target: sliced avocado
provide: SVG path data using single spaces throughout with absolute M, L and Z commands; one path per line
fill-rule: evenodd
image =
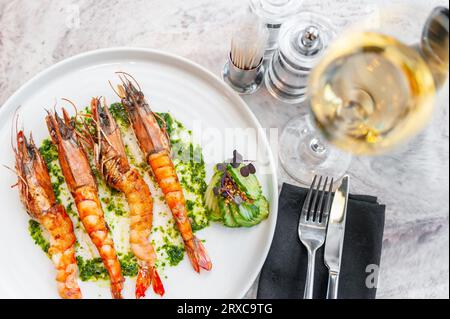
M 252 203 L 242 203 L 239 207 L 238 214 L 239 212 L 239 217 L 235 217 L 235 220 L 240 224 L 242 220 L 242 226 L 249 227 L 254 226 L 258 224 L 263 220 L 267 218 L 269 212 L 268 207 L 268 203 L 264 196 L 261 196 L 260 198 Z
M 262 196 L 251 205 L 258 207 L 256 216 L 254 215 L 255 220 L 256 218 L 257 223 L 259 223 L 264 220 L 269 216 L 269 204 L 267 200 L 264 196 Z
M 233 180 L 238 186 L 240 190 L 244 192 L 249 199 L 255 199 L 259 198 L 262 192 L 261 187 L 255 175 L 251 173 L 248 177 L 241 176 L 240 169 L 243 165 L 242 163 L 238 168 L 233 168 L 230 163 L 227 167 L 227 169 Z
M 253 222 L 253 224 L 258 223 L 259 211 L 259 210 L 258 206 L 257 206 L 252 203 L 244 203 L 239 206 L 239 212 L 242 217 Z
M 220 186 L 224 173 L 216 169 L 212 178 L 204 194 L 205 206 L 209 214 L 209 220 L 222 222 L 225 226 L 234 228 L 241 227 L 251 227 L 256 225 L 269 216 L 269 205 L 267 199 L 263 196 L 260 184 L 254 174 L 244 177 L 239 170 L 245 165 L 241 164 L 238 168 L 233 168 L 229 163 L 227 166 L 227 172 L 241 192 L 245 193 L 246 197 L 245 201 L 239 204 L 232 202 L 226 203 L 225 199 L 222 195 L 216 196 L 214 193 L 214 188 Z
M 251 227 L 255 225 L 255 221 L 253 218 L 252 213 L 246 210 L 242 204 L 238 206 L 237 204 L 232 203 L 228 206 L 230 206 L 230 210 L 234 219 L 236 223 L 243 227 Z
M 216 195 L 215 197 L 214 191 L 214 187 L 215 187 L 219 184 L 222 174 L 221 172 L 217 171 L 216 171 L 211 180 L 205 192 L 205 204 L 206 208 L 209 213 L 209 216 L 211 220 L 216 221 L 221 221 L 223 217 L 223 216 L 219 207 L 218 199 Z
M 235 220 L 230 209 L 230 205 L 227 205 L 224 201 L 223 199 L 219 199 L 219 207 L 223 217 L 223 222 L 225 226 L 235 228 L 240 226 Z

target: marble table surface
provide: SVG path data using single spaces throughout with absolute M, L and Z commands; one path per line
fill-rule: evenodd
M 0 0 L 0 105 L 17 89 L 30 78 L 56 62 L 85 51 L 116 46 L 133 46 L 160 49 L 191 59 L 219 75 L 228 50 L 231 30 L 245 4 L 245 0 L 132 0 L 128 1 L 112 0 L 71 0 L 63 1 L 41 0 Z M 354 158 L 349 173 L 352 180 L 352 192 L 377 195 L 387 206 L 386 223 L 378 298 L 449 298 L 449 108 L 447 83 L 437 106 L 433 120 L 426 130 L 407 145 L 388 155 L 374 158 Z M 325 13 L 341 28 L 354 21 L 369 14 L 388 3 L 396 3 L 414 10 L 397 22 L 405 32 L 419 32 L 421 25 L 417 21 L 423 21 L 430 10 L 437 5 L 448 5 L 447 0 L 410 1 L 402 0 L 304 0 L 305 8 Z M 270 97 L 266 90 L 262 89 L 257 94 L 244 98 L 263 126 L 267 128 L 282 128 L 289 118 L 306 111 L 304 106 L 293 106 L 280 103 Z M 294 182 L 279 166 L 279 183 Z M 256 283 L 246 295 L 250 298 L 255 297 Z M 417 4 L 423 5 L 425 10 L 416 9 Z

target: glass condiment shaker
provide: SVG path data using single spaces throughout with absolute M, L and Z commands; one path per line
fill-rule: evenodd
M 249 0 L 250 11 L 256 15 L 262 20 L 268 31 L 269 36 L 267 42 L 265 50 L 265 58 L 270 60 L 270 58 L 277 47 L 279 32 L 282 24 L 291 17 L 299 13 L 301 9 L 302 0 Z
M 306 98 L 307 84 L 310 71 L 320 59 L 333 38 L 335 37 L 335 29 L 327 19 L 320 15 L 309 12 L 303 12 L 285 22 L 281 28 L 278 40 L 278 48 L 272 56 L 265 79 L 265 83 L 268 90 L 274 97 L 286 103 L 294 104 L 303 102 Z

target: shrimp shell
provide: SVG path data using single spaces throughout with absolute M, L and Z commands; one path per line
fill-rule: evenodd
M 139 267 L 135 293 L 137 299 L 144 296 L 148 287 L 152 284 L 154 292 L 162 296 L 164 293 L 164 288 L 155 266 L 157 257 L 149 238 L 151 233 L 153 217 L 153 203 L 150 189 L 142 177 L 136 170 L 131 168 L 125 153 L 125 149 L 119 128 L 110 113 L 107 106 L 102 107 L 99 99 L 93 98 L 91 102 L 91 107 L 95 125 L 96 136 L 89 136 L 95 141 L 96 157 L 98 160 L 97 164 L 104 178 L 108 185 L 123 193 L 127 200 L 130 211 L 130 240 L 131 248 L 135 256 L 138 260 Z
M 177 176 L 174 165 L 171 158 L 170 141 L 166 131 L 161 129 L 155 116 L 145 99 L 144 95 L 133 77 L 123 72 L 118 72 L 122 85 L 119 85 L 116 93 L 120 96 L 122 104 L 127 111 L 136 137 L 141 150 L 147 160 L 158 183 L 164 194 L 166 202 L 171 210 L 179 231 L 183 239 L 188 256 L 193 267 L 196 272 L 200 272 L 200 268 L 207 270 L 212 269 L 212 264 L 206 251 L 202 243 L 194 236 L 187 212 L 185 200 L 182 188 Z M 138 88 L 133 83 L 130 78 L 134 81 Z
M 69 117 L 67 112 L 63 109 L 64 120 L 60 118 L 56 112 L 53 114 L 48 113 L 46 120 L 50 135 L 58 150 L 58 156 L 62 171 L 69 189 L 75 202 L 79 216 L 84 227 L 89 236 L 96 247 L 109 275 L 111 283 L 111 292 L 113 297 L 117 299 L 122 298 L 122 292 L 124 279 L 122 275 L 120 263 L 117 257 L 112 237 L 104 216 L 100 201 L 99 202 L 97 184 L 86 154 L 81 145 L 76 134 L 74 121 Z
M 52 186 L 50 176 L 46 165 L 31 136 L 28 142 L 22 131 L 17 132 L 17 149 L 14 149 L 16 160 L 15 166 L 18 177 L 18 186 L 20 197 L 30 216 L 40 223 L 50 235 L 50 247 L 48 252 L 57 271 L 56 279 L 58 291 L 60 296 L 65 299 L 76 299 L 83 298 L 77 280 L 77 273 L 78 269 L 75 256 L 75 245 L 76 239 L 74 232 L 72 223 L 63 206 L 57 203 Z

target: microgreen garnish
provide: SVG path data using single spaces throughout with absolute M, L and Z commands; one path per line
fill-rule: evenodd
M 226 170 L 226 166 L 228 166 L 224 163 L 220 163 L 218 164 L 217 165 L 217 170 L 221 172 L 225 172 Z
M 220 185 L 213 188 L 213 192 L 215 196 L 222 196 L 227 203 L 232 201 L 237 205 L 239 205 L 246 201 L 246 195 L 240 191 L 237 186 L 234 182 L 229 174 L 225 172 L 222 177 Z
M 233 158 L 231 164 L 232 167 L 236 169 L 237 168 L 241 166 L 241 164 L 242 164 L 246 162 L 251 162 L 248 160 L 244 160 L 242 155 L 234 149 L 233 154 Z M 241 167 L 240 172 L 243 177 L 247 177 L 251 174 L 255 174 L 256 170 L 255 166 L 251 163 L 248 164 Z
M 243 162 L 243 158 L 241 154 L 236 151 L 238 150 L 234 150 L 233 153 L 233 157 L 232 164 L 233 168 L 237 168 Z
M 240 170 L 240 174 L 244 177 L 248 177 L 250 175 L 250 171 L 248 166 L 243 166 Z
M 239 172 L 243 177 L 247 177 L 252 174 L 256 174 L 256 169 L 254 165 L 248 160 L 244 160 L 242 155 L 236 150 L 234 150 L 232 160 L 228 162 L 222 163 L 218 163 L 216 166 L 216 170 L 223 173 L 219 185 L 213 188 L 213 192 L 215 196 L 221 196 L 228 202 L 234 202 L 237 206 L 248 200 L 244 193 L 240 191 L 233 179 L 227 171 L 228 164 L 235 169 L 240 167 Z
M 252 162 L 248 160 L 244 160 L 242 155 L 234 149 L 233 153 L 233 157 L 231 161 L 232 162 L 218 163 L 216 166 L 217 170 L 221 172 L 225 173 L 227 168 L 227 165 L 231 165 L 232 168 L 236 169 L 238 168 L 245 163 Z M 251 174 L 255 174 L 256 170 L 255 166 L 251 163 L 248 164 L 241 167 L 240 172 L 243 177 L 247 177 Z M 222 185 L 223 183 L 223 177 L 222 179 Z

